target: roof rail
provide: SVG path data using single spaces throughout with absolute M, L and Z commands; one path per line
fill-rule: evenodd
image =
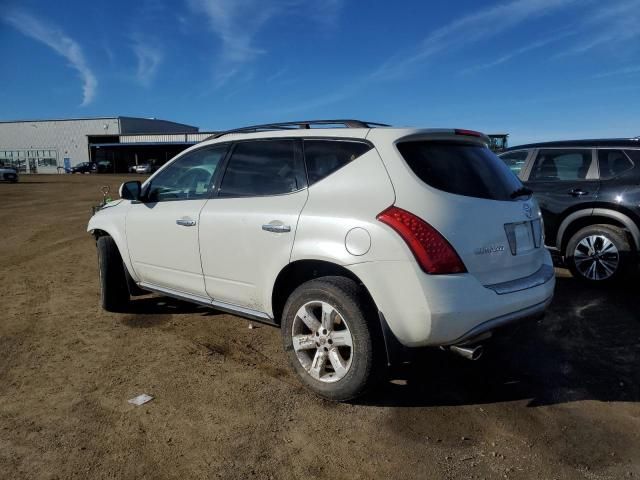
M 244 133 L 265 131 L 280 130 L 311 129 L 312 126 L 325 125 L 342 125 L 346 128 L 361 128 L 384 127 L 391 126 L 386 124 L 349 119 L 341 119 L 337 120 L 315 120 L 275 123 L 249 126 L 220 132 L 216 133 L 205 139 L 205 141 L 218 138 L 225 135 L 235 133 Z

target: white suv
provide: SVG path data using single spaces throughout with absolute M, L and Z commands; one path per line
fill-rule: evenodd
M 487 147 L 488 138 L 477 132 L 462 130 L 392 128 L 354 120 L 288 123 L 253 127 L 218 134 L 178 155 L 145 182 L 126 182 L 120 189 L 121 200 L 110 202 L 92 217 L 87 228 L 97 238 L 103 308 L 123 312 L 132 295 L 145 291 L 171 296 L 281 327 L 284 347 L 293 367 L 305 385 L 324 398 L 342 401 L 356 397 L 409 347 L 442 346 L 473 359 L 480 355 L 478 345 L 496 328 L 513 321 L 542 316 L 552 297 L 555 283 L 551 257 L 543 245 L 541 211 L 527 189 Z

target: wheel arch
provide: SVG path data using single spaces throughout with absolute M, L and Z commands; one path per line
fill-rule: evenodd
M 640 230 L 632 218 L 622 212 L 605 208 L 590 208 L 574 212 L 566 217 L 562 222 L 559 228 L 556 243 L 556 248 L 563 254 L 566 247 L 570 239 L 576 232 L 585 227 L 590 225 L 601 224 L 609 225 L 624 229 L 629 232 L 631 243 L 635 250 L 640 250 Z
M 130 275 L 135 282 L 140 281 L 134 270 L 128 253 L 126 239 L 119 233 L 119 229 L 115 225 L 111 228 L 107 225 L 98 225 L 92 218 L 87 229 L 97 242 L 99 237 L 108 236 L 114 240 L 127 271 L 128 275 Z
M 377 308 L 365 284 L 352 272 L 343 266 L 326 260 L 308 259 L 302 259 L 287 264 L 278 274 L 273 285 L 271 297 L 271 304 L 274 321 L 279 325 L 281 321 L 281 316 L 286 302 L 291 293 L 301 284 L 312 279 L 325 276 L 340 276 L 349 278 L 361 286 L 364 290 L 373 307 Z
M 383 314 L 379 310 L 368 288 L 358 276 L 344 266 L 326 260 L 308 259 L 293 261 L 282 269 L 276 278 L 272 292 L 271 303 L 274 321 L 279 326 L 281 322 L 282 311 L 289 295 L 301 284 L 312 279 L 325 276 L 342 276 L 351 279 L 362 287 L 370 312 L 370 317 L 373 328 L 379 333 L 385 349 L 387 365 L 397 363 L 403 360 L 404 356 L 403 348 L 391 330 Z

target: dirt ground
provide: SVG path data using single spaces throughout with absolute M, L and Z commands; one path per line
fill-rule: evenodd
M 94 241 L 85 231 L 91 205 L 101 198 L 100 185 L 109 184 L 114 192 L 125 176 L 25 176 L 18 185 L 0 184 L 0 479 L 197 478 L 504 479 L 640 479 L 640 321 L 637 277 L 628 288 L 584 288 L 561 271 L 554 303 L 545 320 L 519 327 L 493 339 L 484 360 L 473 363 L 436 350 L 425 352 L 367 398 L 352 404 L 331 404 L 304 391 L 289 370 L 281 346 L 279 330 L 264 326 L 250 330 L 246 320 L 159 297 L 139 297 L 131 314 L 109 314 L 99 310 L 97 262 Z M 156 398 L 140 408 L 128 404 L 127 400 L 144 392 Z

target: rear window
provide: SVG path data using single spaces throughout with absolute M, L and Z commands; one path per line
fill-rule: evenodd
M 415 141 L 399 143 L 398 149 L 412 171 L 425 183 L 434 188 L 450 193 L 472 197 L 496 200 L 511 200 L 511 194 L 522 187 L 521 182 L 504 163 L 492 152 L 488 148 L 478 145 L 449 142 Z
M 633 168 L 634 165 L 630 159 L 620 150 L 616 150 L 600 149 L 598 153 L 599 171 L 601 179 L 608 179 L 616 177 Z

